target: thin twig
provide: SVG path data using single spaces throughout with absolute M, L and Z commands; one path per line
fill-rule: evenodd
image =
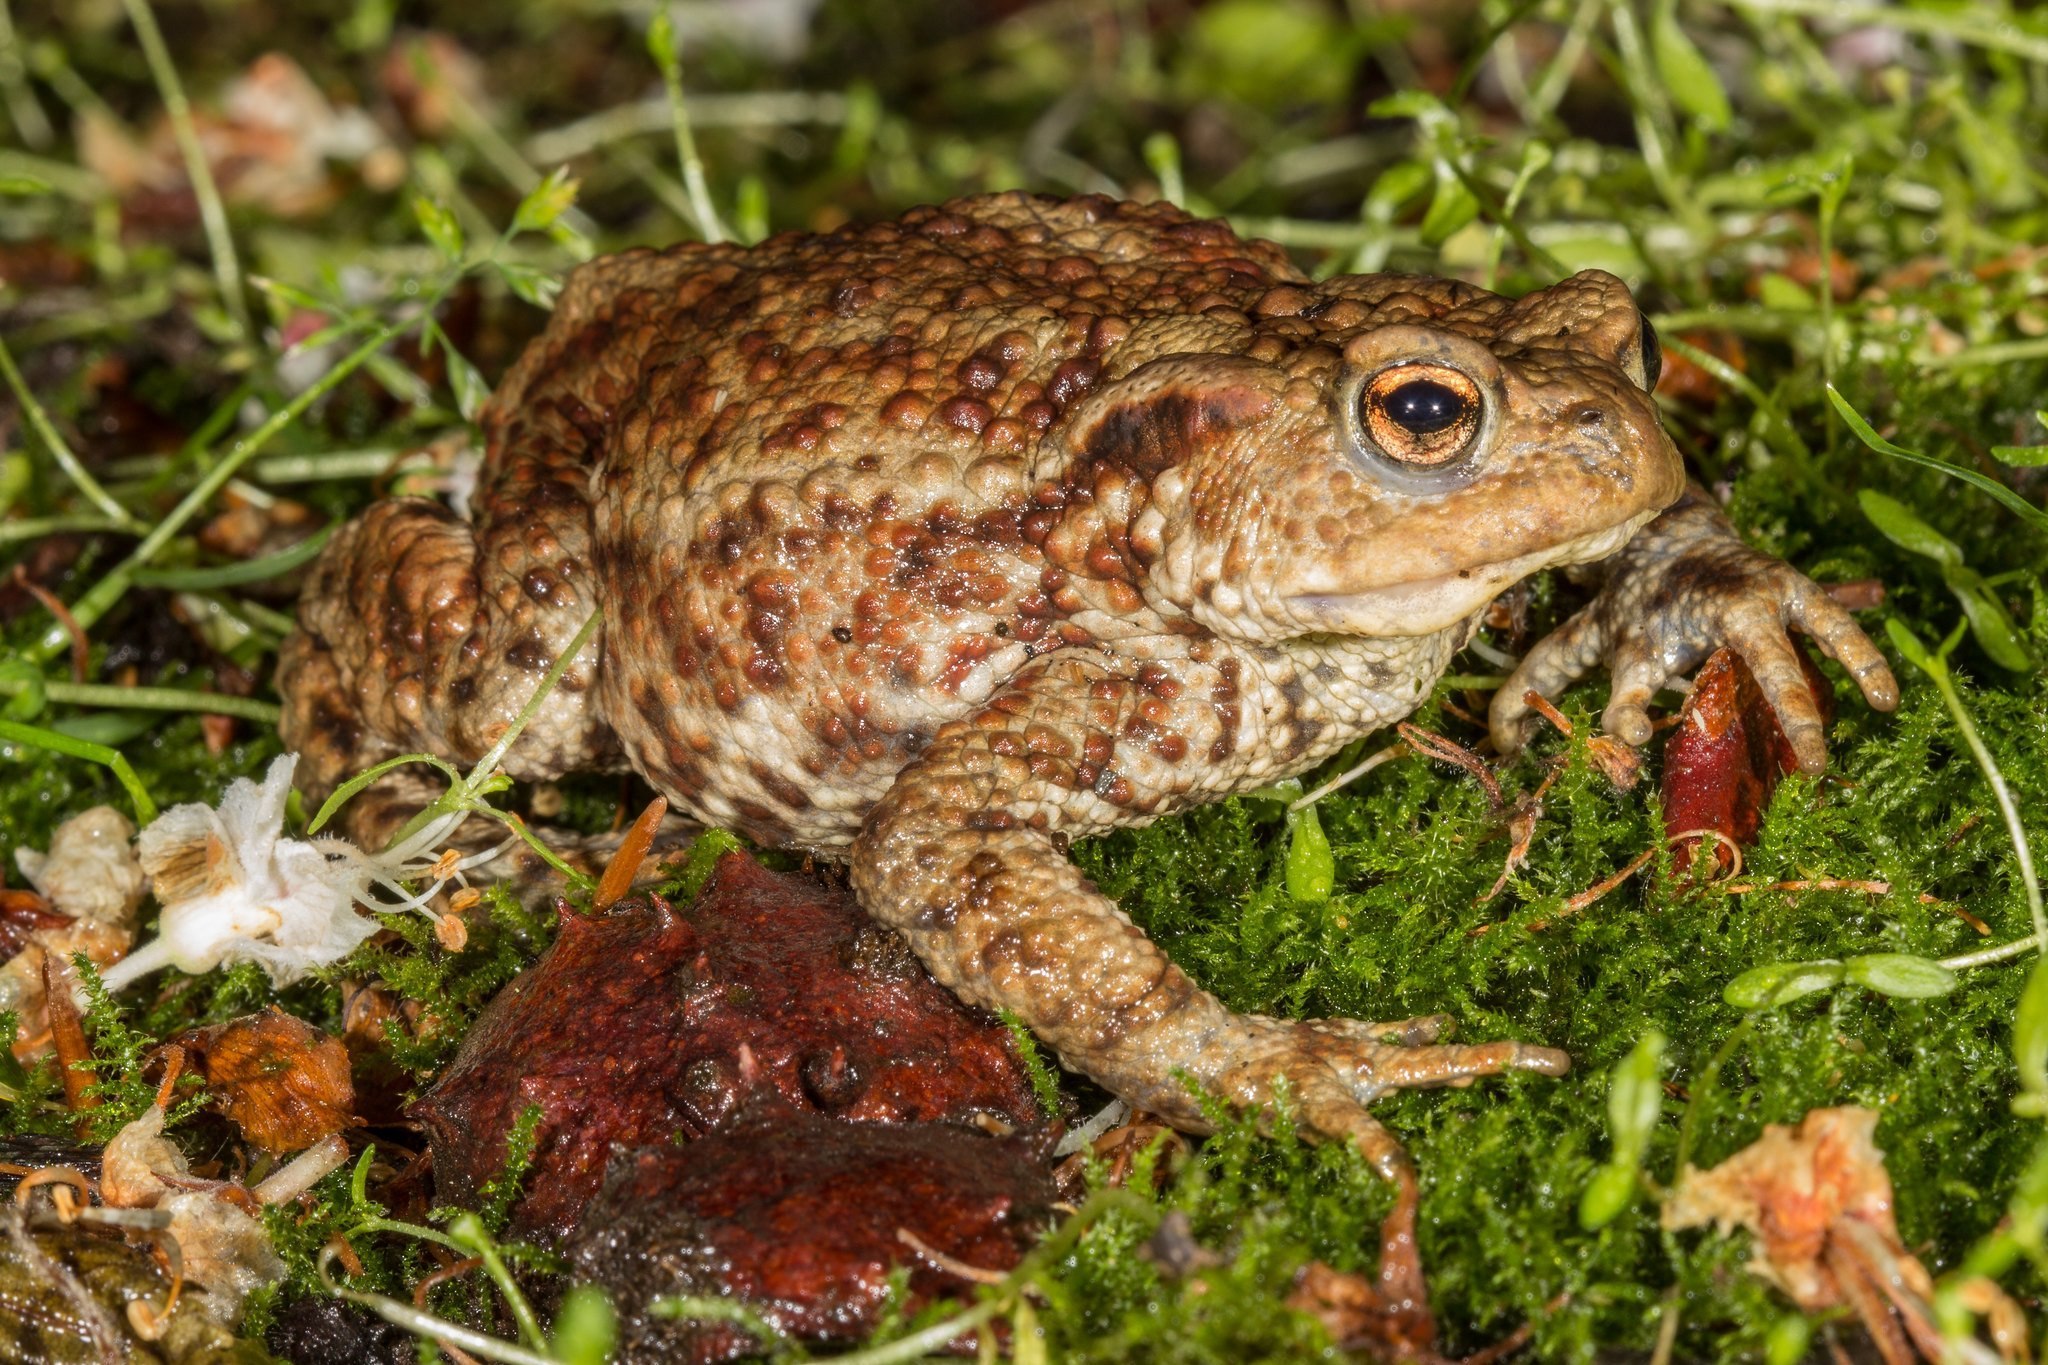
M 71 642 L 71 669 L 74 682 L 83 684 L 89 672 L 90 649 L 87 635 L 61 598 L 29 576 L 25 564 L 17 560 L 11 575 L 13 582 L 43 606 L 69 635 Z

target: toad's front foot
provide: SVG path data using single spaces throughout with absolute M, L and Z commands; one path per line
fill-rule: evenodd
M 1510 754 L 1523 743 L 1530 718 L 1528 691 L 1552 698 L 1603 661 L 1612 674 L 1612 691 L 1602 722 L 1605 729 L 1634 746 L 1647 742 L 1653 730 L 1645 708 L 1656 692 L 1725 644 L 1743 655 L 1805 771 L 1817 774 L 1825 767 L 1824 723 L 1788 634 L 1801 629 L 1848 670 L 1872 707 L 1887 712 L 1898 704 L 1898 687 L 1883 656 L 1847 612 L 1818 585 L 1787 563 L 1747 547 L 1709 497 L 1695 486 L 1606 563 L 1606 583 L 1592 602 L 1533 648 L 1495 696 L 1489 719 L 1496 748 Z

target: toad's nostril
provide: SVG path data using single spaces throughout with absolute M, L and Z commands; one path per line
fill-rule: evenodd
M 1606 414 L 1603 409 L 1596 407 L 1585 407 L 1580 410 L 1577 416 L 1577 421 L 1583 426 L 1599 426 L 1606 420 Z

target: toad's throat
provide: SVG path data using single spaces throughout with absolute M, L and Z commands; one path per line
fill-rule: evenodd
M 1440 632 L 1468 619 L 1517 582 L 1543 569 L 1597 561 L 1617 552 L 1656 513 L 1653 509 L 1616 525 L 1565 542 L 1497 563 L 1470 566 L 1424 579 L 1349 593 L 1299 594 L 1288 599 L 1290 607 L 1311 630 L 1374 637 L 1422 636 Z

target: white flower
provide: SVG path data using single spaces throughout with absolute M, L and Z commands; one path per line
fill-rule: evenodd
M 464 869 L 496 855 L 497 849 L 461 858 L 451 851 L 428 861 L 423 851 L 448 835 L 464 813 L 446 813 L 385 854 L 372 856 L 344 838 L 325 837 L 300 840 L 283 837 L 283 818 L 298 756 L 287 753 L 274 761 L 261 785 L 241 778 L 231 784 L 217 809 L 196 802 L 171 808 L 140 834 L 136 849 L 162 908 L 159 937 L 113 967 L 103 979 L 114 992 L 167 964 L 197 975 L 229 961 L 255 961 L 282 987 L 311 969 L 338 961 L 381 927 L 356 907 L 385 912 L 421 909 L 450 879 L 462 882 Z M 431 883 L 418 895 L 409 895 L 400 883 L 417 878 Z M 369 896 L 373 884 L 401 898 L 389 903 Z
M 162 908 L 159 937 L 106 972 L 105 985 L 114 991 L 167 964 L 196 975 L 229 961 L 252 960 L 262 965 L 278 986 L 295 979 L 311 967 L 338 960 L 380 927 L 354 909 L 366 896 L 376 869 L 361 851 L 345 840 L 326 838 L 304 841 L 281 837 L 296 755 L 275 759 L 261 785 L 239 778 L 228 787 L 218 810 L 199 803 L 181 804 L 164 813 L 139 835 L 137 852 Z

